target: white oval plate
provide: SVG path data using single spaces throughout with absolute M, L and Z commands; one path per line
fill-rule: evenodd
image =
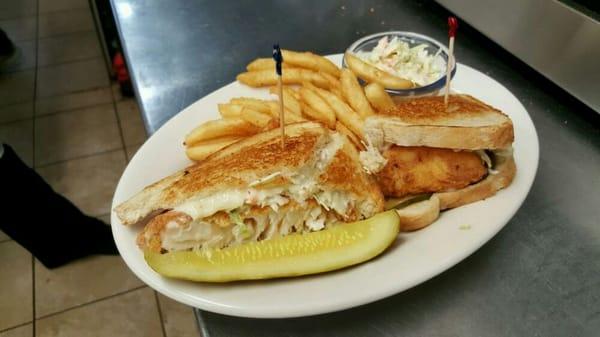
M 237 316 L 263 318 L 281 318 L 313 315 L 341 310 L 379 300 L 415 286 L 441 273 L 473 253 L 505 226 L 523 202 L 534 180 L 538 164 L 539 150 L 536 130 L 525 108 L 505 87 L 486 75 L 460 63 L 453 83 L 453 90 L 470 94 L 508 114 L 513 121 L 515 134 L 514 155 L 517 167 L 517 174 L 512 184 L 492 198 L 444 212 L 438 220 L 427 228 L 408 234 L 402 233 L 394 245 L 380 257 L 363 264 L 339 271 L 304 277 L 274 280 L 217 284 L 196 283 L 162 278 L 145 263 L 142 253 L 135 243 L 135 236 L 141 229 L 124 227 L 113 212 L 111 221 L 113 234 L 121 256 L 132 271 L 146 284 L 168 297 L 191 306 L 218 313 Z M 272 98 L 266 89 L 253 89 L 234 82 L 208 95 L 189 106 L 166 123 L 140 148 L 123 173 L 113 198 L 113 208 L 133 195 L 147 185 L 190 164 L 184 153 L 182 143 L 184 136 L 195 126 L 207 120 L 219 118 L 217 103 L 227 102 L 230 98 L 242 96 Z M 340 65 L 342 54 L 329 57 Z

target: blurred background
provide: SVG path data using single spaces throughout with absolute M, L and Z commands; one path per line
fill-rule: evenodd
M 0 59 L 0 141 L 7 143 L 57 191 L 68 198 L 84 212 L 110 223 L 110 205 L 115 187 L 126 164 L 147 137 L 121 54 L 119 41 L 109 0 L 0 0 L 0 26 L 15 47 L 13 52 Z M 96 256 L 77 261 L 57 269 L 47 269 L 18 244 L 0 231 L 0 337 L 19 337 L 34 336 L 198 336 L 191 309 L 158 295 L 139 281 L 124 264 L 119 256 Z

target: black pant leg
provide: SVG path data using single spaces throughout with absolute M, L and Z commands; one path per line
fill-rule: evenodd
M 0 177 L 3 213 L 0 219 L 0 229 L 28 250 L 46 266 L 50 268 L 58 266 L 87 255 L 100 253 L 111 254 L 117 253 L 109 227 L 99 220 L 85 215 L 67 199 L 55 192 L 36 172 L 21 161 L 10 146 L 4 145 L 4 154 L 0 161 Z

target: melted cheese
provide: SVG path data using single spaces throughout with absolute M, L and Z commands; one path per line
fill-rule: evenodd
M 218 193 L 202 198 L 198 198 L 192 199 L 174 208 L 174 211 L 182 212 L 190 216 L 194 220 L 209 216 L 221 210 L 228 211 L 242 206 L 247 196 L 247 190 L 230 190 Z
M 280 195 L 284 192 L 284 188 L 260 189 L 249 188 L 247 189 L 239 189 L 220 192 L 210 196 L 202 198 L 198 198 L 192 199 L 174 208 L 173 211 L 182 212 L 188 215 L 194 220 L 204 218 L 214 214 L 219 211 L 225 211 L 227 212 L 240 207 L 245 204 L 253 205 L 268 206 L 275 209 L 287 203 L 288 199 Z

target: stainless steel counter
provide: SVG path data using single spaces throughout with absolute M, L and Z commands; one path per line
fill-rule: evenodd
M 577 1 L 570 1 L 571 7 L 560 1 L 534 0 L 506 0 L 499 2 L 495 0 L 437 0 L 440 4 L 459 15 L 479 31 L 494 41 L 596 111 L 600 114 L 600 31 L 600 21 L 579 11 L 573 5 Z M 600 13 L 593 13 L 598 17 Z
M 536 126 L 540 140 L 541 152 L 538 175 L 530 194 L 521 209 L 503 230 L 480 250 L 450 270 L 419 286 L 390 298 L 343 312 L 299 319 L 265 320 L 235 318 L 204 312 L 197 312 L 204 337 L 237 336 L 592 336 L 600 334 L 600 124 L 598 115 L 472 29 L 463 24 L 458 32 L 456 54 L 459 61 L 476 68 L 495 78 L 515 94 L 529 111 Z M 148 132 L 152 133 L 184 107 L 234 79 L 248 61 L 259 55 L 268 56 L 273 42 L 301 50 L 312 50 L 322 54 L 339 53 L 356 38 L 374 32 L 393 29 L 417 31 L 443 41 L 446 37 L 446 10 L 428 1 L 281 1 L 273 2 L 162 0 L 112 0 L 127 60 Z M 355 291 L 370 285 L 358 284 Z

